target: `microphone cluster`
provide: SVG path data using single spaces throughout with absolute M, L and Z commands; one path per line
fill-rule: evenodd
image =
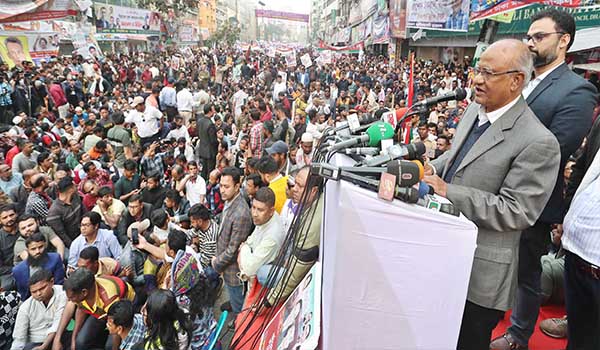
M 354 167 L 340 167 L 326 163 L 312 163 L 311 168 L 312 174 L 335 181 L 344 180 L 374 191 L 378 191 L 382 174 L 386 173 L 396 176 L 393 193 L 394 198 L 448 214 L 457 216 L 461 214 L 452 203 L 441 203 L 434 195 L 434 191 L 423 181 L 424 171 L 421 161 L 426 151 L 425 145 L 421 142 L 410 144 L 393 144 L 395 128 L 377 113 L 372 115 L 366 114 L 360 117 L 355 114 L 348 117 L 347 121 L 342 122 L 324 133 L 324 139 L 318 152 L 325 154 L 342 153 L 350 156 L 357 161 Z M 453 92 L 421 101 L 412 108 L 423 109 L 441 102 L 451 100 L 463 100 L 466 96 L 466 92 L 460 88 Z M 398 123 L 407 117 L 408 112 Z

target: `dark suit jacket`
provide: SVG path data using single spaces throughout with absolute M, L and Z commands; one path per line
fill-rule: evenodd
M 13 276 L 16 282 L 17 290 L 21 296 L 22 300 L 26 300 L 30 295 L 29 285 L 30 271 L 29 263 L 25 260 L 16 265 L 13 269 Z M 53 273 L 55 285 L 63 285 L 65 274 L 63 262 L 57 253 L 48 253 L 48 259 L 42 268 Z
M 251 213 L 248 205 L 240 193 L 233 201 L 228 208 L 224 209 L 223 215 L 217 242 L 217 248 L 216 261 L 213 266 L 218 273 L 223 273 L 223 277 L 226 284 L 232 286 L 236 286 L 241 283 L 236 274 L 240 271 L 237 261 L 240 246 L 252 232 L 252 222 Z
M 579 148 L 584 137 L 589 130 L 592 122 L 593 111 L 597 100 L 597 90 L 592 84 L 571 71 L 564 62 L 542 80 L 540 84 L 533 90 L 526 100 L 530 108 L 539 119 L 556 137 L 560 145 L 561 161 L 556 184 L 549 201 L 538 221 L 546 223 L 562 223 L 565 212 L 565 207 L 563 197 L 563 188 L 564 184 L 563 169 L 569 157 Z
M 572 173 L 569 182 L 567 186 L 565 199 L 566 205 L 567 211 L 573 198 L 583 178 L 593 161 L 600 148 L 600 117 L 598 117 L 587 136 L 587 142 L 583 149 L 583 151 L 572 168 Z
M 197 148 L 197 154 L 200 158 L 205 159 L 214 159 L 216 156 L 218 148 L 218 143 L 216 135 L 216 128 L 214 124 L 210 118 L 200 115 L 197 119 L 197 126 L 198 134 L 199 138 Z

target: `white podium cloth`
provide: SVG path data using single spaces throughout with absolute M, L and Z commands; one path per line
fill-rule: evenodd
M 329 181 L 326 187 L 325 208 L 320 258 L 323 266 L 322 302 L 323 312 L 323 350 L 371 349 L 376 350 L 423 349 L 448 350 L 456 348 L 476 243 L 477 227 L 463 216 L 457 217 L 398 201 L 388 202 L 377 198 L 377 194 L 344 181 Z

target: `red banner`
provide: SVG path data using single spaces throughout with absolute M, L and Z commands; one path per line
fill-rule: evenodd
M 324 41 L 320 39 L 318 49 L 323 50 L 329 50 L 339 52 L 357 52 L 364 48 L 364 44 L 362 41 L 352 45 L 344 46 L 333 46 L 328 44 Z
M 9 23 L 42 20 L 48 20 L 62 18 L 69 16 L 76 16 L 79 10 L 73 0 L 37 0 L 33 2 L 20 1 L 25 4 L 11 6 L 10 8 L 6 8 L 0 5 L 0 23 Z
M 535 4 L 563 7 L 578 7 L 587 5 L 583 0 L 492 0 L 494 1 L 489 1 L 482 5 L 480 5 L 478 1 L 473 1 L 471 8 L 470 21 L 482 20 L 491 17 L 495 15 L 525 7 Z
M 392 37 L 397 38 L 404 39 L 407 37 L 406 32 L 406 6 L 407 0 L 390 0 L 389 19 L 390 32 Z

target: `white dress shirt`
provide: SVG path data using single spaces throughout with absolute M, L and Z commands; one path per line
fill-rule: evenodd
M 547 71 L 531 80 L 527 86 L 523 89 L 522 94 L 526 100 L 528 97 L 535 88 L 551 73 L 563 63 L 561 62 Z
M 129 112 L 125 120 L 126 123 L 131 123 L 135 124 L 138 130 L 138 134 L 141 138 L 145 138 L 150 137 L 154 135 L 159 132 L 160 128 L 160 119 L 162 119 L 163 115 L 159 110 L 151 106 L 146 105 L 145 109 L 143 113 L 141 113 L 134 109 Z
M 478 117 L 479 121 L 478 125 L 480 126 L 484 124 L 489 121 L 491 125 L 495 122 L 511 108 L 517 103 L 521 96 L 518 97 L 506 105 L 492 112 L 486 112 L 484 107 L 480 105 L 479 111 L 479 115 Z

